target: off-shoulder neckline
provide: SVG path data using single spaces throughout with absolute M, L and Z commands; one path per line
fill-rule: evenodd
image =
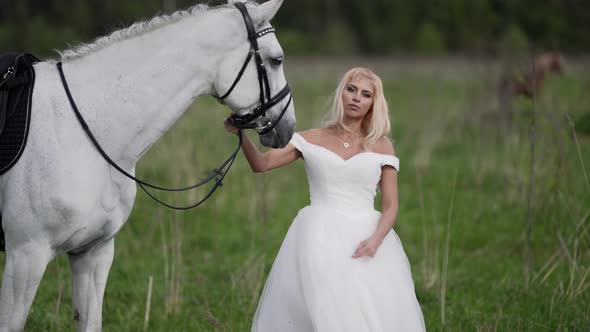
M 383 156 L 387 157 L 396 158 L 398 157 L 392 155 L 370 151 L 364 151 L 357 153 L 346 159 L 345 159 L 341 156 L 335 152 L 323 146 L 307 141 L 303 136 L 298 133 L 294 133 L 294 135 L 296 135 L 300 137 L 305 143 L 309 145 L 314 146 L 327 151 L 340 159 L 341 161 L 346 162 L 350 161 L 351 159 L 355 158 L 360 155 L 367 154 L 374 154 Z

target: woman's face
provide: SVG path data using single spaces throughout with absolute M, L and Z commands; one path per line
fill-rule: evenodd
M 369 79 L 362 77 L 354 78 L 346 84 L 342 93 L 342 101 L 344 112 L 346 117 L 355 118 L 363 118 L 369 111 L 372 108 L 374 96 L 374 90 L 373 83 Z

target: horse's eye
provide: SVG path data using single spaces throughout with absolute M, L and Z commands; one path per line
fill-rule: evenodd
M 278 66 L 282 64 L 284 59 L 283 57 L 275 57 L 277 58 L 272 58 L 271 60 L 271 64 L 275 66 Z

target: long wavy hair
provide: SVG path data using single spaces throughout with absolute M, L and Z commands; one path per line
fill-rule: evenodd
M 347 84 L 353 80 L 360 78 L 365 78 L 371 81 L 374 87 L 373 100 L 373 104 L 363 119 L 361 125 L 361 129 L 364 137 L 361 143 L 362 148 L 367 151 L 371 151 L 380 138 L 384 136 L 388 137 L 391 127 L 387 102 L 385 98 L 381 79 L 370 69 L 361 67 L 357 67 L 348 71 L 341 80 L 335 92 L 333 104 L 327 119 L 324 124 L 324 128 L 333 128 L 342 133 L 352 133 L 352 130 L 343 123 L 344 115 L 344 109 L 342 101 L 342 94 Z

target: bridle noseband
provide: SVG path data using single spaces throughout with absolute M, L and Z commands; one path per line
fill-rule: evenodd
M 228 97 L 242 77 L 253 56 L 254 57 L 257 70 L 260 93 L 259 97 L 260 105 L 254 109 L 251 113 L 243 114 L 234 114 L 229 118 L 234 126 L 240 129 L 255 129 L 256 125 L 255 120 L 266 116 L 266 111 L 270 109 L 289 95 L 289 99 L 278 117 L 274 122 L 270 120 L 261 128 L 256 129 L 259 134 L 262 135 L 267 133 L 274 129 L 277 124 L 281 119 L 292 101 L 292 97 L 290 93 L 290 87 L 287 83 L 284 88 L 273 97 L 271 98 L 270 84 L 265 66 L 261 56 L 257 40 L 264 35 L 275 32 L 275 28 L 269 28 L 256 32 L 251 18 L 245 5 L 241 1 L 234 4 L 243 16 L 251 46 L 245 61 L 236 78 L 227 92 L 217 99 L 222 100 Z

